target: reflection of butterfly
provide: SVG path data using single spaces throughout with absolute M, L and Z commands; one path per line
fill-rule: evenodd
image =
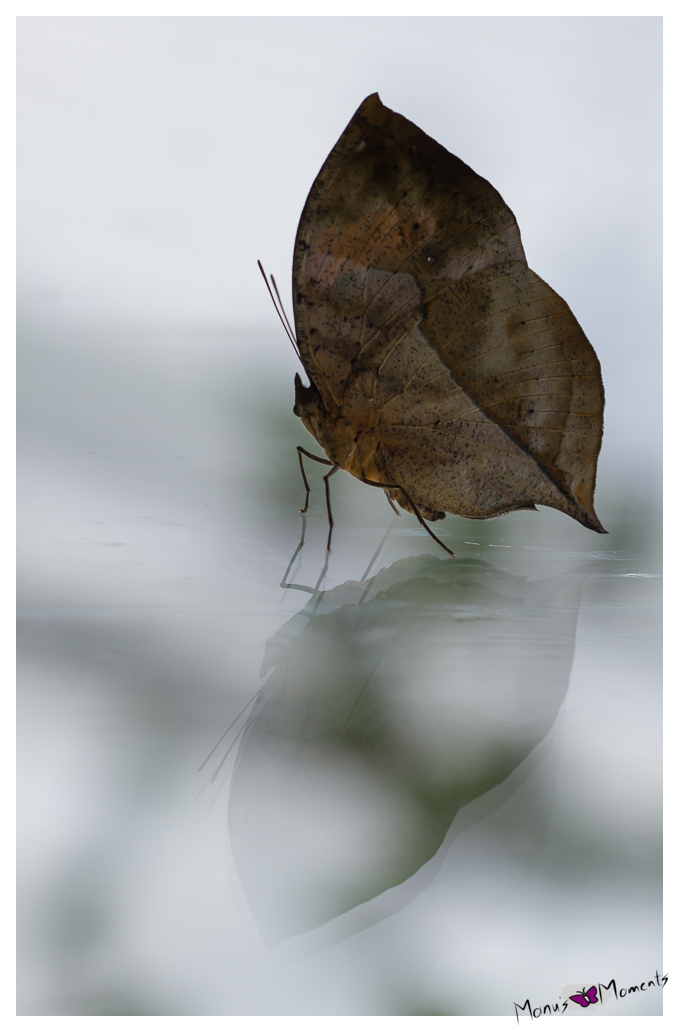
M 582 1007 L 587 1007 L 591 1004 L 595 1004 L 599 1002 L 597 998 L 597 991 L 594 985 L 588 990 L 586 992 L 583 986 L 582 994 L 571 995 L 569 998 L 580 1005 Z
M 407 119 L 387 108 L 374 93 L 361 104 L 327 159 L 308 196 L 298 228 L 293 265 L 294 315 L 299 355 L 311 384 L 295 379 L 295 412 L 325 452 L 331 472 L 344 468 L 366 484 L 384 487 L 388 496 L 423 522 L 442 519 L 447 512 L 479 520 L 540 504 L 559 509 L 593 531 L 605 533 L 593 510 L 594 481 L 603 425 L 603 388 L 597 356 L 565 302 L 527 265 L 515 217 L 492 186 Z

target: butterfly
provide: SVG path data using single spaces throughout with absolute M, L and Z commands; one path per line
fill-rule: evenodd
M 293 261 L 294 332 L 287 327 L 309 382 L 295 376 L 295 413 L 326 454 L 324 459 L 298 446 L 299 461 L 309 501 L 303 455 L 332 467 L 324 478 L 330 525 L 328 551 L 333 527 L 328 480 L 339 468 L 386 492 L 389 501 L 414 514 L 428 533 L 452 555 L 427 525 L 451 513 L 476 520 L 543 505 L 562 511 L 593 531 L 606 534 L 593 509 L 593 493 L 603 426 L 603 387 L 597 355 L 565 302 L 528 267 L 514 215 L 491 184 L 404 117 L 384 106 L 375 92 L 361 104 L 327 158 L 310 191 L 298 226 Z
M 591 1004 L 595 1004 L 599 1002 L 597 998 L 597 991 L 594 985 L 587 991 L 583 988 L 582 994 L 577 994 L 569 996 L 570 999 L 577 1003 L 582 1007 L 587 1007 Z

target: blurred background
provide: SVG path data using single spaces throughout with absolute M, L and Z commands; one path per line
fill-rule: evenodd
M 19 566 L 19 1013 L 27 1015 L 338 1014 L 514 1014 L 513 1002 L 554 1003 L 563 986 L 583 980 L 637 984 L 661 968 L 660 879 L 661 31 L 660 18 L 95 18 L 18 19 L 20 553 Z M 306 194 L 328 153 L 363 97 L 377 89 L 384 103 L 408 117 L 491 182 L 516 214 L 530 266 L 567 300 L 600 357 L 606 391 L 605 432 L 595 505 L 609 537 L 599 537 L 549 509 L 478 523 L 450 517 L 436 528 L 463 561 L 438 600 L 436 632 L 416 636 L 424 661 L 385 706 L 390 762 L 378 767 L 341 756 L 342 792 L 334 768 L 289 764 L 291 793 L 268 814 L 269 785 L 282 784 L 261 741 L 272 711 L 297 749 L 305 723 L 297 718 L 325 681 L 307 665 L 289 709 L 280 672 L 301 661 L 313 620 L 333 618 L 333 647 L 377 647 L 393 670 L 400 657 L 388 644 L 400 627 L 368 582 L 400 588 L 420 625 L 433 606 L 421 578 L 441 579 L 442 553 L 406 514 L 396 523 L 384 499 L 343 473 L 333 479 L 336 530 L 327 571 L 321 471 L 312 470 L 312 505 L 291 582 L 328 594 L 279 587 L 300 539 L 303 493 L 294 447 L 312 443 L 291 411 L 296 360 L 266 295 L 255 260 L 275 274 L 289 305 L 291 248 Z M 401 746 L 411 758 L 431 746 L 427 721 L 409 738 L 388 707 L 413 705 L 420 690 L 441 706 L 443 640 L 465 651 L 464 678 L 456 667 L 454 707 L 474 724 L 489 756 L 503 756 L 497 777 L 458 772 L 450 830 L 434 860 L 412 859 L 424 796 L 395 778 Z M 389 811 L 386 833 L 411 859 L 389 860 L 407 881 L 399 889 L 370 833 Z M 196 769 L 258 690 L 266 643 L 274 677 L 199 775 Z M 660 990 L 606 1004 L 608 1014 L 661 1014 Z M 532 663 L 535 645 L 559 631 L 559 672 Z M 544 725 L 510 757 L 506 735 L 530 724 L 536 706 Z M 330 860 L 308 829 L 309 812 L 320 829 L 339 828 Z M 509 668 L 530 673 L 533 694 L 508 697 Z M 294 914 L 273 918 L 265 902 L 287 894 Z M 249 726 L 211 785 L 209 779 L 246 718 Z M 332 698 L 316 719 L 324 734 L 333 729 Z M 482 675 L 472 660 L 491 641 Z M 234 755 L 238 754 L 230 815 L 227 811 Z

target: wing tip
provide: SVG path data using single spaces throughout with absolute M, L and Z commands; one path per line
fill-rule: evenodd
M 582 525 L 588 529 L 600 534 L 606 535 L 609 533 L 602 525 L 593 509 L 590 511 L 578 505 L 579 512 L 577 514 L 573 513 L 573 517 Z
M 382 102 L 378 92 L 374 92 L 366 97 L 360 105 L 355 113 L 354 118 L 358 116 L 368 117 L 372 116 L 372 119 L 386 111 L 391 111 Z

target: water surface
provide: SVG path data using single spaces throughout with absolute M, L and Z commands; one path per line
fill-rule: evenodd
M 20 779 L 20 1013 L 38 1014 L 513 1014 L 513 1001 L 554 1002 L 563 986 L 582 980 L 637 984 L 661 968 L 660 813 L 659 493 L 654 464 L 631 470 L 605 439 L 596 508 L 610 535 L 599 537 L 549 509 L 479 523 L 450 517 L 436 526 L 458 558 L 451 561 L 406 513 L 396 522 L 383 496 L 340 473 L 332 480 L 336 530 L 326 567 L 322 470 L 311 472 L 314 493 L 300 551 L 302 491 L 294 446 L 311 443 L 291 412 L 293 366 L 250 330 L 206 333 L 27 327 L 21 340 Z M 606 1004 L 608 1014 L 661 1013 L 660 992 Z M 199 775 L 196 770 L 240 712 L 241 716 Z

